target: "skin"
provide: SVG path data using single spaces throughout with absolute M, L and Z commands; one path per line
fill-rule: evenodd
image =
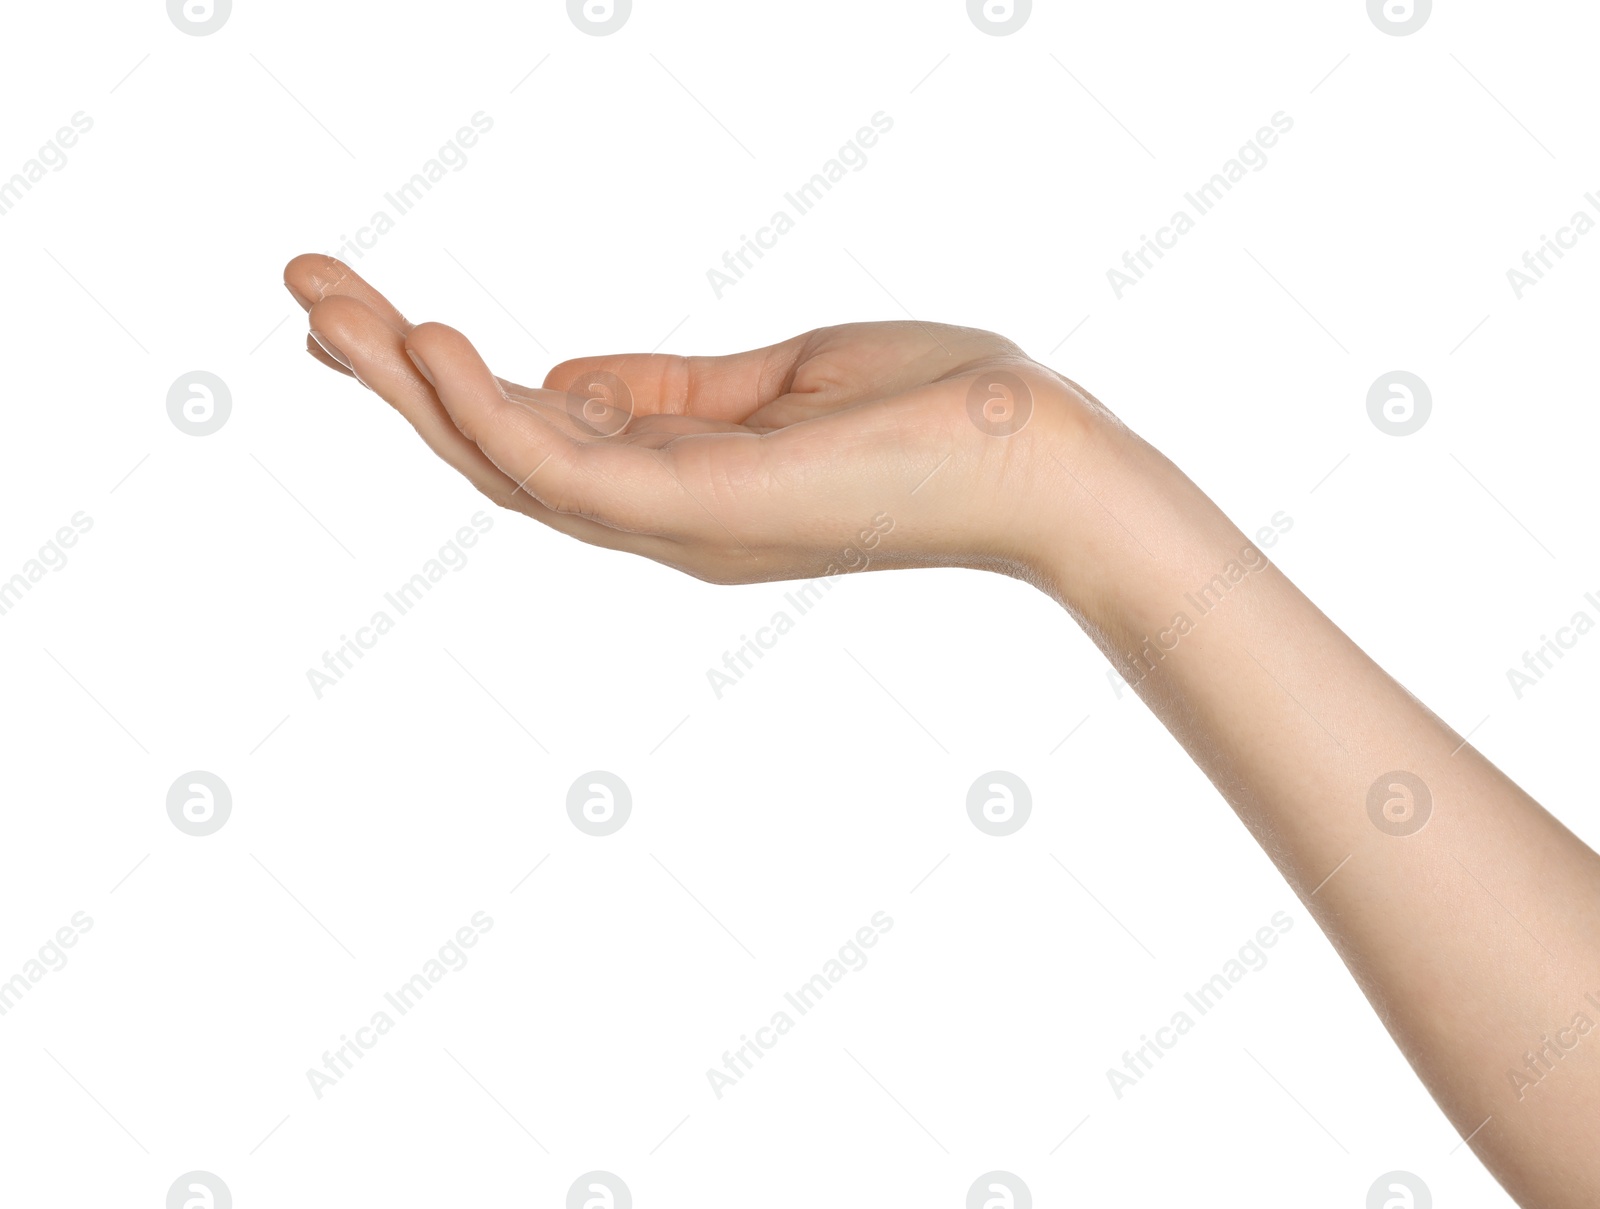
M 1216 785 L 1329 937 L 1407 1059 L 1471 1147 L 1521 1206 L 1594 1209 L 1600 1191 L 1600 857 L 1376 665 L 1276 569 L 1191 481 L 1083 390 L 990 332 L 913 322 L 850 325 L 816 331 L 764 349 L 723 357 L 627 355 L 563 362 L 535 389 L 495 378 L 463 334 L 437 323 L 414 325 L 340 261 L 308 254 L 289 263 L 284 281 L 310 315 L 310 355 L 378 392 L 490 499 L 591 544 L 642 555 L 717 584 L 819 577 L 883 513 L 895 523 L 871 557 L 874 569 L 945 564 L 998 571 L 1037 585 L 1073 616 Z M 1220 603 L 1199 612 L 1192 599 L 1221 574 Z M 1409 806 L 1394 771 L 1421 778 Z

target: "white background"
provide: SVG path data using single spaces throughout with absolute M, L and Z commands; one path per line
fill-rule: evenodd
M 0 454 L 0 578 L 10 577 L 80 510 L 94 527 L 0 622 L 7 760 L 0 876 L 0 978 L 11 977 L 79 910 L 94 927 L 0 1022 L 4 1202 L 159 1207 L 180 1172 L 215 1171 L 240 1205 L 560 1205 L 578 1173 L 613 1170 L 646 1206 L 960 1205 L 980 1172 L 1012 1170 L 1040 1203 L 1360 1207 L 1379 1173 L 1415 1171 L 1442 1207 L 1509 1204 L 1413 1076 L 1312 921 L 1207 782 L 1056 606 L 1020 582 L 955 570 L 846 578 L 720 701 L 705 672 L 783 605 L 784 584 L 718 589 L 500 513 L 472 555 L 320 700 L 305 673 L 487 504 L 377 398 L 312 362 L 279 270 L 298 251 L 333 251 L 479 110 L 494 129 L 356 265 L 411 316 L 459 325 L 504 375 L 536 384 L 553 361 L 592 352 L 733 352 L 829 323 L 914 316 L 996 329 L 1083 384 L 1188 471 L 1249 532 L 1282 510 L 1295 522 L 1271 557 L 1388 669 L 1593 844 L 1600 838 L 1591 756 L 1600 637 L 1591 636 L 1519 701 L 1505 672 L 1600 590 L 1594 517 L 1596 233 L 1518 301 L 1505 273 L 1600 189 L 1592 121 L 1594 5 L 1442 1 L 1417 35 L 1381 34 L 1359 1 L 1040 5 L 1018 34 L 984 35 L 956 0 L 638 3 L 620 33 L 588 37 L 554 0 L 440 5 L 241 0 L 215 35 L 180 34 L 158 2 L 10 6 L 0 84 L 0 178 L 17 170 L 79 110 L 94 127 L 0 222 L 7 422 Z M 880 910 L 895 926 L 825 1001 L 719 1101 L 704 1074 Z M 1279 910 L 1295 924 L 1256 971 L 1120 1101 L 1105 1076 Z M 1105 274 L 1280 110 L 1294 130 L 1120 302 Z M 720 301 L 705 274 L 880 110 L 893 132 Z M 479 910 L 494 929 L 321 1100 L 305 1076 Z M 633 817 L 611 838 L 582 835 L 565 814 L 567 787 L 589 769 L 614 770 L 633 790 Z M 1367 386 L 1396 367 L 1429 383 L 1435 411 L 1416 436 L 1385 436 L 1366 416 Z M 966 818 L 967 787 L 992 768 L 1025 778 L 1035 810 L 1018 834 L 995 840 Z M 233 816 L 210 838 L 185 836 L 166 817 L 167 787 L 202 768 L 232 788 Z M 228 382 L 234 411 L 214 436 L 185 435 L 166 416 L 168 385 L 197 368 Z

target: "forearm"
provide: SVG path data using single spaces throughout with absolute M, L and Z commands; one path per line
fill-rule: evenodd
M 1153 451 L 1125 433 L 1114 433 L 1066 458 L 1062 507 L 1077 510 L 1070 540 L 1041 562 L 1040 575 L 1222 792 L 1327 933 L 1407 1057 L 1464 1136 L 1513 1193 L 1529 1206 L 1594 1206 L 1600 1197 L 1600 858 L 1378 667 L 1274 567 L 1198 489 Z M 1416 785 L 1411 816 L 1393 783 Z

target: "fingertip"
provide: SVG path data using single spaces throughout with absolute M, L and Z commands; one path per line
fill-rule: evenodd
M 443 323 L 428 321 L 415 326 L 405 336 L 406 345 L 426 358 L 431 354 L 443 356 L 462 344 L 471 347 L 465 336 L 457 330 Z
M 314 253 L 303 253 L 295 256 L 284 266 L 283 275 L 286 284 L 294 279 L 305 277 L 314 266 L 316 262 L 326 260 L 325 255 Z
M 294 257 L 285 267 L 283 277 L 285 286 L 301 305 L 308 310 L 351 276 L 350 268 L 336 258 L 320 253 L 307 253 Z
M 566 390 L 574 378 L 583 371 L 582 367 L 587 363 L 592 363 L 593 359 L 569 359 L 559 363 L 551 368 L 543 381 L 542 388 L 552 390 Z
M 297 275 L 303 274 L 335 260 L 323 253 L 308 252 L 296 255 L 285 265 L 284 274 L 286 278 Z
M 460 389 L 492 387 L 496 395 L 504 395 L 500 386 L 476 349 L 463 333 L 443 323 L 427 322 L 416 326 L 407 333 L 404 340 L 407 353 L 425 378 L 437 387 L 441 378 Z

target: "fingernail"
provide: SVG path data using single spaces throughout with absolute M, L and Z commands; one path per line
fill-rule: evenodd
M 298 304 L 304 309 L 309 310 L 313 303 L 302 295 L 293 285 L 285 281 L 285 287 Z
M 350 362 L 342 352 L 314 329 L 309 332 L 311 336 L 328 355 L 348 369 L 353 369 Z
M 419 356 L 407 346 L 406 352 L 419 373 L 432 385 L 436 385 L 433 375 Z

